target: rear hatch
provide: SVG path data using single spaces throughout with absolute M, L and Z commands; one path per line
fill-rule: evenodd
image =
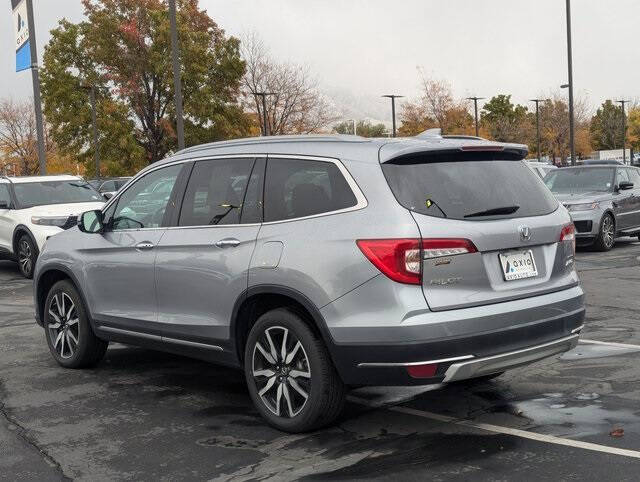
M 383 161 L 382 168 L 389 185 L 399 203 L 411 211 L 422 235 L 422 284 L 425 298 L 433 311 L 475 306 L 528 297 L 566 288 L 579 282 L 573 266 L 573 229 L 568 216 L 539 178 L 520 160 L 522 152 L 493 147 L 486 150 L 461 148 L 413 153 Z

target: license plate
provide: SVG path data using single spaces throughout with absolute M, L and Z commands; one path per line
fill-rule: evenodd
M 526 251 L 512 252 L 499 254 L 499 258 L 501 265 L 503 274 L 505 281 L 524 279 L 534 277 L 538 275 L 534 257 L 531 249 Z

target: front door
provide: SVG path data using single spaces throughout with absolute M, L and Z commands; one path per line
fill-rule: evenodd
M 5 254 L 11 250 L 12 238 L 14 225 L 9 216 L 11 210 L 7 208 L 12 207 L 12 203 L 9 188 L 9 184 L 5 182 L 0 182 L 0 260 L 3 254 Z
M 633 189 L 630 190 L 617 190 L 614 195 L 613 204 L 617 219 L 616 231 L 624 230 L 633 227 L 634 225 L 633 221 L 634 211 Z M 621 167 L 616 169 L 615 185 L 617 189 L 621 182 L 631 182 L 626 168 Z
M 230 322 L 235 302 L 247 288 L 249 267 L 262 217 L 262 190 L 265 158 L 243 157 L 196 161 L 187 186 L 176 226 L 168 229 L 158 245 L 156 267 L 159 321 L 163 328 L 164 341 L 213 348 L 223 347 L 230 338 Z
M 184 165 L 180 164 L 153 170 L 136 181 L 105 211 L 105 230 L 104 234 L 88 235 L 83 249 L 86 260 L 86 287 L 94 320 L 101 326 L 136 332 L 158 333 L 157 324 L 157 307 L 154 281 L 154 268 L 156 249 L 166 229 L 167 220 L 172 217 L 179 184 L 178 180 Z

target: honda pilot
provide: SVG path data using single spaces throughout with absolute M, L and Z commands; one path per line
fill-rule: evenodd
M 574 264 L 575 232 L 567 211 L 522 160 L 527 154 L 526 146 L 431 134 L 417 139 L 366 139 L 355 137 L 275 137 L 221 142 L 189 148 L 144 169 L 100 210 L 85 212 L 76 227 L 49 238 L 36 265 L 34 289 L 36 315 L 54 360 L 66 368 L 93 366 L 104 357 L 109 341 L 140 346 L 207 360 L 243 370 L 250 396 L 260 414 L 272 425 L 287 432 L 308 431 L 331 423 L 340 414 L 348 387 L 370 385 L 427 385 L 494 377 L 507 370 L 565 352 L 576 346 L 585 315 L 584 296 Z

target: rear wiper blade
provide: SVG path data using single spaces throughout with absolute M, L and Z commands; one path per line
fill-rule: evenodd
M 477 217 L 489 216 L 498 215 L 505 215 L 512 214 L 519 210 L 520 206 L 513 205 L 515 206 L 509 206 L 494 208 L 465 215 L 464 218 Z

